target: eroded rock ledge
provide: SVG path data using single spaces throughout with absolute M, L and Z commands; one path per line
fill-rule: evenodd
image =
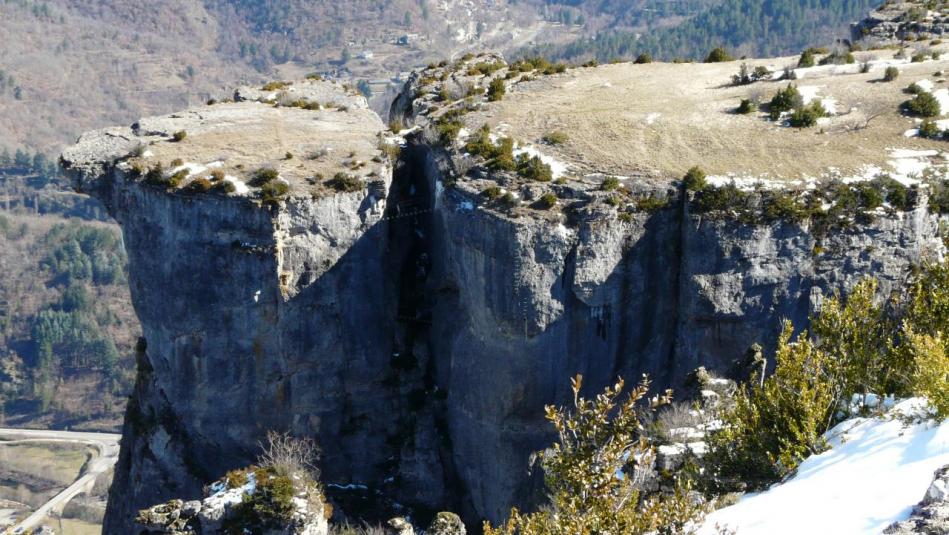
M 130 260 L 132 298 L 145 333 L 105 527 L 107 534 L 128 534 L 136 510 L 173 498 L 200 498 L 201 485 L 253 460 L 257 444 L 269 429 L 316 437 L 323 449 L 322 474 L 329 497 L 359 487 L 419 510 L 460 510 L 468 521 L 503 518 L 511 504 L 536 500 L 540 480 L 524 475 L 530 453 L 550 442 L 542 405 L 563 402 L 567 377 L 580 372 L 593 390 L 617 376 L 652 375 L 657 387 L 678 385 L 698 365 L 723 372 L 755 342 L 772 343 L 785 317 L 802 326 L 824 295 L 850 287 L 865 275 L 877 276 L 884 291 L 897 287 L 914 264 L 944 254 L 937 216 L 929 213 L 926 189 L 917 190 L 909 211 L 890 210 L 816 236 L 809 220 L 756 222 L 698 214 L 671 177 L 623 181 L 627 196 L 660 200 L 644 209 L 619 210 L 601 185 L 606 173 L 536 182 L 493 168 L 467 155 L 464 136 L 446 140 L 439 118 L 455 106 L 473 107 L 477 120 L 490 119 L 494 107 L 477 88 L 508 75 L 508 67 L 474 69 L 499 57 L 467 58 L 451 72 L 430 69 L 416 74 L 394 105 L 392 118 L 405 122 L 401 154 L 391 166 L 381 120 L 353 102 L 315 111 L 287 88 L 265 94 L 247 90 L 237 92 L 270 101 L 225 103 L 85 135 L 62 157 L 79 188 L 102 199 L 123 229 Z M 264 191 L 257 170 L 270 167 L 288 187 Z M 545 83 L 508 84 L 508 95 L 546 90 Z M 548 191 L 557 194 L 553 210 L 531 206 Z M 206 174 L 212 188 L 188 187 Z M 454 133 L 473 132 L 479 124 L 462 124 Z M 213 187 L 223 180 L 248 188 Z M 169 182 L 182 165 L 189 173 Z M 160 160 L 164 174 L 152 172 Z

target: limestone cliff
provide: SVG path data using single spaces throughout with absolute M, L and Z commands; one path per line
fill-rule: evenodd
M 675 386 L 699 364 L 723 372 L 755 342 L 772 343 L 784 317 L 803 325 L 823 296 L 848 288 L 865 275 L 877 276 L 886 291 L 905 279 L 913 264 L 944 254 L 937 216 L 929 211 L 926 187 L 913 188 L 913 203 L 819 229 L 812 218 L 751 220 L 695 209 L 694 193 L 684 191 L 661 169 L 638 180 L 624 176 L 617 191 L 593 156 L 572 159 L 573 170 L 526 143 L 515 149 L 548 165 L 554 176 L 536 181 L 477 159 L 465 145 L 481 120 L 511 132 L 523 127 L 477 91 L 513 71 L 504 103 L 551 94 L 548 82 L 568 87 L 572 74 L 551 69 L 551 80 L 525 80 L 495 57 L 467 58 L 451 72 L 432 69 L 415 74 L 394 106 L 392 117 L 410 126 L 395 166 L 378 151 L 382 122 L 357 104 L 309 110 L 304 84 L 272 94 L 238 92 L 265 101 L 220 104 L 86 135 L 62 157 L 79 188 L 102 199 L 123 228 L 130 261 L 132 295 L 145 335 L 104 532 L 127 533 L 136 510 L 172 498 L 200 497 L 202 484 L 252 460 L 259 440 L 272 428 L 315 437 L 323 447 L 322 472 L 327 491 L 357 483 L 417 509 L 458 509 L 471 521 L 502 518 L 510 505 L 535 499 L 539 481 L 526 475 L 529 454 L 549 442 L 542 405 L 563 401 L 567 377 L 582 372 L 593 389 L 616 377 L 649 374 L 658 386 Z M 207 191 L 190 183 L 219 168 Z M 154 163 L 184 160 L 158 174 Z M 616 66 L 602 71 L 619 77 Z M 615 154 L 603 166 L 618 165 Z

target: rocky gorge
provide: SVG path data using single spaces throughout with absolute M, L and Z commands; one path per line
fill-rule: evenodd
M 416 72 L 392 107 L 390 131 L 357 97 L 326 81 L 305 81 L 265 90 L 239 90 L 234 100 L 86 134 L 62 157 L 78 189 L 99 198 L 122 227 L 129 258 L 131 294 L 145 334 L 139 345 L 138 380 L 130 402 L 104 529 L 105 534 L 128 534 L 138 510 L 173 498 L 200 499 L 203 485 L 253 461 L 260 440 L 272 429 L 315 438 L 322 448 L 321 475 L 331 501 L 357 488 L 413 508 L 421 516 L 440 510 L 456 510 L 470 523 L 503 519 L 511 505 L 535 503 L 542 494 L 541 474 L 527 475 L 528 457 L 551 441 L 542 407 L 566 402 L 568 377 L 581 372 L 592 391 L 618 377 L 650 376 L 656 389 L 680 387 L 688 373 L 701 366 L 725 375 L 755 342 L 772 347 L 784 318 L 803 326 L 822 300 L 872 274 L 886 293 L 900 285 L 917 265 L 945 254 L 939 215 L 930 210 L 928 188 L 912 187 L 912 206 L 887 210 L 818 232 L 812 219 L 743 220 L 695 210 L 695 195 L 677 182 L 692 161 L 677 161 L 678 175 L 659 171 L 638 179 L 597 168 L 595 155 L 584 160 L 585 172 L 561 171 L 559 159 L 525 143 L 515 149 L 549 167 L 554 177 L 534 181 L 480 162 L 463 143 L 495 104 L 482 96 L 492 80 L 507 78 L 509 97 L 531 99 L 549 82 L 528 80 L 495 56 L 484 56 Z M 488 139 L 500 141 L 507 116 L 484 118 L 496 129 Z M 556 72 L 546 75 L 554 84 L 579 74 Z M 609 177 L 620 182 L 620 195 L 602 186 Z M 620 66 L 577 70 L 615 73 Z M 548 192 L 556 196 L 552 206 L 539 203 Z

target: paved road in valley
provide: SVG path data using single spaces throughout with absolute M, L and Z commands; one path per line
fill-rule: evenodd
M 87 463 L 81 476 L 69 486 L 12 528 L 12 533 L 20 533 L 40 527 L 52 511 L 61 511 L 63 506 L 80 493 L 91 490 L 98 475 L 110 469 L 118 459 L 120 434 L 42 430 L 12 429 L 0 428 L 0 438 L 7 444 L 30 442 L 61 442 L 91 445 L 97 451 L 96 456 Z

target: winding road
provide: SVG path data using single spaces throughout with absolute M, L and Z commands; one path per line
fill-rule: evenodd
M 98 475 L 110 469 L 118 460 L 120 434 L 42 430 L 13 429 L 0 428 L 0 437 L 7 445 L 26 442 L 61 442 L 85 444 L 94 447 L 98 454 L 87 462 L 80 476 L 69 486 L 12 528 L 9 532 L 20 533 L 39 527 L 51 512 L 59 511 L 74 497 L 91 489 Z

